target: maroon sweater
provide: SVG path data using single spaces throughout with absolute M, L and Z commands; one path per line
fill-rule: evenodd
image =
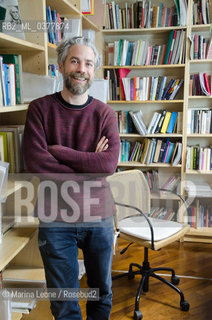
M 25 128 L 23 144 L 24 159 L 27 171 L 31 173 L 45 174 L 45 179 L 48 178 L 57 182 L 58 189 L 57 197 L 53 196 L 53 198 L 45 195 L 45 208 L 38 207 L 38 216 L 42 219 L 56 210 L 56 220 L 63 220 L 70 222 L 93 220 L 99 217 L 108 217 L 114 213 L 114 206 L 108 184 L 103 177 L 97 179 L 96 175 L 109 175 L 114 173 L 117 165 L 120 143 L 116 116 L 114 111 L 107 105 L 93 98 L 89 104 L 82 108 L 69 108 L 58 99 L 56 93 L 34 100 L 29 106 Z M 96 146 L 102 136 L 107 137 L 109 146 L 107 150 L 102 152 L 95 152 Z M 64 201 L 63 196 L 66 192 L 59 190 L 62 184 L 72 181 L 68 191 L 69 200 Z M 91 181 L 91 189 L 85 185 L 85 181 Z M 50 197 L 52 201 L 56 201 L 54 207 L 51 206 Z M 90 174 L 90 177 L 82 176 L 82 174 Z M 65 219 L 61 211 L 65 211 Z M 74 180 L 77 184 L 73 185 Z M 95 174 L 95 178 L 91 174 Z

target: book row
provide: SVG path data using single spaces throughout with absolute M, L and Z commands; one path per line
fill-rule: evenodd
M 146 77 L 130 77 L 129 73 L 131 70 L 126 68 L 126 69 L 121 68 L 119 69 L 106 70 L 105 77 L 108 81 L 108 100 L 113 100 L 140 101 L 145 101 L 152 100 L 150 101 L 161 100 L 173 100 L 176 96 L 183 84 L 183 79 L 177 79 L 171 78 L 171 79 L 166 76 Z
M 208 39 L 204 38 L 203 36 L 198 34 L 193 34 L 195 35 L 190 36 L 191 40 L 190 54 L 190 58 L 191 60 L 204 59 L 212 59 L 212 38 Z
M 48 67 L 48 75 L 51 77 L 57 77 L 59 76 L 59 72 L 58 65 L 54 64 L 49 64 Z
M 135 112 L 131 111 L 116 111 L 119 129 L 119 133 L 122 134 L 136 133 L 137 132 L 142 135 L 160 133 L 169 133 L 167 134 L 177 133 L 182 134 L 182 116 L 183 116 L 182 112 L 171 112 L 164 110 L 161 112 L 154 112 L 151 120 L 149 123 L 148 128 L 145 124 L 142 117 L 142 111 L 140 110 Z
M 152 218 L 154 218 L 164 220 L 176 221 L 177 219 L 177 213 L 172 209 L 174 208 L 158 207 L 151 207 L 149 216 Z
M 186 170 L 191 170 L 208 171 L 212 170 L 212 148 L 211 146 L 207 147 L 202 147 L 198 145 L 196 146 L 187 146 L 186 151 Z
M 210 24 L 212 21 L 212 4 L 210 0 L 209 1 L 205 0 L 194 0 L 192 6 L 193 6 L 192 11 L 193 15 L 192 16 L 193 25 L 200 24 Z
M 180 24 L 179 19 L 179 13 L 180 15 L 179 7 L 174 6 L 172 7 L 165 7 L 162 1 L 158 6 L 154 5 L 152 6 L 150 0 L 144 0 L 142 1 L 137 1 L 134 3 L 126 2 L 122 4 L 112 1 L 106 4 L 106 29 L 120 29 L 143 28 L 148 28 L 167 27 L 174 26 Z M 180 5 L 178 1 L 179 0 L 175 1 L 176 5 Z
M 185 189 L 186 192 L 188 197 L 195 198 L 207 198 L 211 199 L 212 195 L 212 187 L 208 182 L 199 180 L 194 183 L 190 181 L 187 180 L 186 182 Z M 197 201 L 199 201 L 198 199 Z
M 170 139 L 165 140 L 157 139 L 153 138 L 153 139 L 144 138 L 139 141 L 133 142 L 126 140 L 121 140 L 121 145 L 120 149 L 119 162 L 123 162 L 130 161 L 137 162 L 148 165 L 152 163 L 169 163 L 174 166 L 180 163 L 181 159 L 182 149 L 182 143 L 178 142 L 171 142 Z
M 211 95 L 212 85 L 212 75 L 208 75 L 205 73 L 200 72 L 200 73 L 190 75 L 189 91 L 189 95 L 192 96 L 198 95 L 196 96 L 203 95 L 209 96 Z
M 0 106 L 8 106 L 23 103 L 22 80 L 22 59 L 21 55 L 6 54 L 2 54 L 0 57 Z
M 23 89 L 24 78 L 25 74 L 22 71 L 22 56 L 13 54 L 2 54 L 0 57 L 0 106 L 12 106 L 24 103 L 24 96 L 26 93 Z M 49 64 L 48 69 L 48 75 L 51 77 L 59 77 L 58 65 Z
M 212 133 L 212 109 L 210 110 L 206 108 L 202 109 L 188 109 L 187 124 L 187 134 L 198 134 L 196 133 L 203 134 L 208 134 Z
M 9 162 L 10 166 L 9 167 L 9 172 L 12 173 L 18 173 L 22 171 L 24 167 L 22 154 L 21 152 L 22 138 L 24 129 L 24 125 L 8 125 L 6 126 L 0 126 L 0 160 L 5 162 Z
M 139 66 L 146 65 L 181 64 L 185 62 L 185 30 L 171 30 L 167 44 L 160 44 L 150 45 L 148 41 L 140 39 L 141 40 L 132 41 L 124 39 L 115 40 L 114 42 L 110 42 L 106 43 L 105 48 L 105 65 L 112 66 L 126 66 L 135 65 Z
M 75 36 L 79 36 L 81 32 L 81 20 L 79 19 L 69 19 L 65 17 L 60 16 L 60 14 L 55 10 L 51 10 L 50 6 L 46 6 L 46 12 L 47 30 L 48 42 L 52 43 L 53 44 L 58 44 L 62 40 L 60 39 L 70 38 Z
M 162 76 L 156 77 L 145 77 L 123 78 L 121 79 L 123 84 L 125 99 L 127 101 L 146 101 L 151 100 L 149 101 L 162 100 L 173 100 L 176 96 L 183 83 L 183 79 L 171 79 L 166 87 L 167 78 L 166 76 L 162 77 Z
M 144 173 L 145 177 L 150 189 L 151 193 L 163 195 L 168 193 L 164 191 L 160 191 L 159 189 L 165 189 L 173 192 L 177 189 L 180 184 L 180 177 L 176 175 L 170 175 L 161 185 L 159 182 L 159 177 L 158 170 L 149 170 L 145 172 Z M 169 192 L 168 195 L 170 195 Z
M 189 207 L 188 210 L 188 215 L 187 219 L 188 219 L 187 223 L 192 227 L 194 228 L 203 227 L 212 227 L 212 207 L 210 207 L 201 205 L 198 207 Z

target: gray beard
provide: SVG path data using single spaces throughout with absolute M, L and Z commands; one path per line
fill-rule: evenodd
M 63 73 L 63 79 L 65 87 L 69 90 L 69 92 L 73 94 L 74 95 L 81 95 L 85 93 L 91 86 L 92 82 L 92 80 L 88 78 L 86 83 L 83 85 L 79 83 L 73 83 L 72 79 L 75 72 L 67 74 L 68 73 Z

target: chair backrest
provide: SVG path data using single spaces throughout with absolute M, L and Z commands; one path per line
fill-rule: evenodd
M 108 177 L 107 180 L 109 182 L 113 196 L 114 200 L 117 202 L 125 204 L 132 205 L 141 209 L 145 213 L 150 213 L 150 190 L 144 175 L 141 171 L 137 170 L 128 170 L 126 171 L 118 172 L 113 174 L 113 175 Z M 118 206 L 116 206 L 117 212 L 116 211 L 115 222 L 118 227 L 118 221 L 128 216 L 133 215 L 139 214 L 138 212 L 132 209 L 127 208 Z

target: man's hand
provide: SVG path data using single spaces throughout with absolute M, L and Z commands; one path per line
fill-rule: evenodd
M 108 139 L 104 136 L 103 136 L 98 143 L 96 148 L 95 152 L 100 152 L 104 151 L 108 149 Z

